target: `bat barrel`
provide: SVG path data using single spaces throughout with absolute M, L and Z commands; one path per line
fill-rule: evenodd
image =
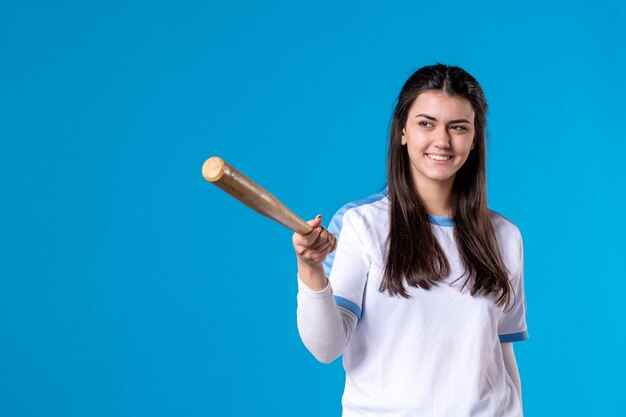
M 206 160 L 202 168 L 202 174 L 206 180 L 216 185 L 232 196 L 256 211 L 261 214 L 274 220 L 295 232 L 305 235 L 312 231 L 312 227 L 290 210 L 274 196 L 227 163 L 222 159 L 218 157 L 213 157 Z

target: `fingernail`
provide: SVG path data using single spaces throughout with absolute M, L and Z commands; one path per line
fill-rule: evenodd
M 316 219 L 319 218 L 323 217 L 322 216 L 322 214 L 318 214 L 316 217 Z

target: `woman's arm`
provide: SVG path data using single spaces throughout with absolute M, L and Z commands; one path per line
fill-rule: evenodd
M 313 231 L 307 235 L 294 234 L 292 239 L 297 261 L 299 279 L 308 287 L 315 291 L 321 291 L 327 286 L 328 282 L 323 266 L 323 262 L 334 246 L 336 240 L 335 236 L 329 233 L 328 230 L 321 226 L 322 220 L 321 214 L 307 223 L 313 227 Z
M 315 291 L 308 287 L 300 278 L 298 282 L 299 290 L 297 298 L 298 303 L 297 312 L 297 323 L 300 336 L 304 344 L 317 360 L 326 364 L 331 362 L 341 355 L 346 347 L 357 324 L 357 317 L 351 312 L 337 306 L 329 283 L 320 291 Z
M 298 295 L 297 320 L 299 333 L 304 344 L 311 353 L 322 363 L 329 363 L 342 354 L 357 323 L 357 318 L 353 313 L 338 307 L 333 296 L 332 289 L 326 276 L 322 263 L 336 242 L 334 236 L 321 226 L 322 218 L 319 216 L 308 223 L 315 229 L 309 235 L 303 236 L 296 233 L 293 237 L 293 242 L 297 257 L 298 271 Z
M 521 401 L 522 397 L 521 392 L 521 382 L 517 364 L 513 348 L 513 343 L 509 342 L 507 343 L 501 343 L 502 352 L 504 361 L 505 367 L 509 376 L 514 384 L 519 396 Z

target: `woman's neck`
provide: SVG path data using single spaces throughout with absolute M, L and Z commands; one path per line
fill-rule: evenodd
M 426 207 L 427 212 L 434 215 L 446 217 L 452 216 L 452 187 L 454 182 L 454 178 L 449 179 L 451 180 L 445 182 L 435 181 L 416 184 L 416 188 L 419 195 Z

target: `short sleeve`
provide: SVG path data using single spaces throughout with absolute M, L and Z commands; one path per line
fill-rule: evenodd
M 363 236 L 366 231 L 362 220 L 355 209 L 342 210 L 336 213 L 329 226 L 329 231 L 338 237 L 337 250 L 329 255 L 324 263 L 325 272 L 330 282 L 337 305 L 351 312 L 360 320 L 361 314 L 363 295 L 370 263 L 362 241 Z
M 521 236 L 517 230 L 517 239 L 515 239 L 516 265 L 516 271 L 509 275 L 514 293 L 513 294 L 513 305 L 510 310 L 506 310 L 500 320 L 498 327 L 498 334 L 501 343 L 521 341 L 529 339 L 528 331 L 526 321 L 526 300 L 524 286 L 524 265 L 523 244 Z

